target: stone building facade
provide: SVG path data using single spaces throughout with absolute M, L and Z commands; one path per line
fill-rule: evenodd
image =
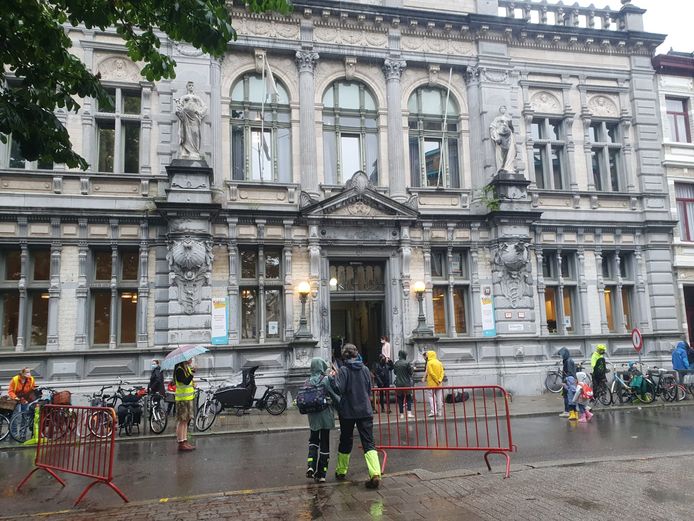
M 674 231 L 674 264 L 678 289 L 678 317 L 690 343 L 694 337 L 694 222 L 694 157 L 694 127 L 692 123 L 694 116 L 693 108 L 694 100 L 694 53 L 671 52 L 654 57 L 653 64 L 657 74 L 660 111 L 663 129 L 663 138 L 664 166 L 669 188 L 672 217 L 679 221 L 679 225 Z
M 3 324 L 0 372 L 7 376 L 26 364 L 45 380 L 74 384 L 146 377 L 150 359 L 181 343 L 212 341 L 212 305 L 222 307 L 221 335 L 199 365 L 217 374 L 228 374 L 250 364 L 261 363 L 264 381 L 284 384 L 305 373 L 311 355 L 326 356 L 344 340 L 356 342 L 369 362 L 377 356 L 380 335 L 389 335 L 394 352 L 404 348 L 412 357 L 426 345 L 437 349 L 452 382 L 499 383 L 518 393 L 537 393 L 559 347 L 567 346 L 578 359 L 588 358 L 595 343 L 607 343 L 611 358 L 633 357 L 629 331 L 639 326 L 644 336 L 647 359 L 666 357 L 680 335 L 671 247 L 674 226 L 661 159 L 661 126 L 651 55 L 663 37 L 643 32 L 643 11 L 626 1 L 621 11 L 512 0 L 453 0 L 445 5 L 427 0 L 351 2 L 295 1 L 292 16 L 251 15 L 232 7 L 238 37 L 222 60 L 211 59 L 188 46 L 163 39 L 162 48 L 177 59 L 177 80 L 145 82 L 114 31 L 70 29 L 74 51 L 114 93 L 115 109 L 107 109 L 86 98 L 78 114 L 61 114 L 76 148 L 93 166 L 86 172 L 25 162 L 10 141 L 0 153 L 0 224 Z M 202 161 L 178 161 L 176 105 L 190 81 L 209 109 L 202 128 Z M 499 123 L 511 129 L 506 167 L 498 163 L 490 127 Z M 297 286 L 309 282 L 305 309 L 309 335 L 296 335 L 302 308 Z M 424 282 L 420 324 L 417 282 Z

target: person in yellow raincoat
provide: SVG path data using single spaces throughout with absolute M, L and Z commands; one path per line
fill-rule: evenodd
M 445 374 L 443 365 L 438 359 L 435 351 L 428 351 L 423 354 L 426 361 L 425 374 L 423 380 L 430 389 L 427 393 L 429 405 L 429 411 L 428 416 L 432 417 L 440 414 L 443 409 L 443 391 L 435 388 L 441 387 Z

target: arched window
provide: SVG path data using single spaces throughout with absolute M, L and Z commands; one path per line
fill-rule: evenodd
M 291 147 L 289 98 L 286 89 L 277 81 L 264 80 L 260 74 L 250 73 L 245 75 L 234 84 L 231 94 L 231 140 L 232 180 L 291 182 Z
M 409 117 L 409 146 L 411 177 L 411 186 L 416 187 L 443 187 L 460 188 L 459 169 L 458 126 L 458 108 L 452 97 L 448 96 L 447 104 L 447 90 L 437 88 L 423 87 L 416 90 L 411 96 L 408 103 Z
M 378 135 L 376 102 L 366 86 L 358 82 L 350 82 L 341 80 L 333 83 L 326 91 L 323 98 L 323 131 L 325 183 L 330 184 L 342 184 L 357 171 L 364 170 L 374 185 L 378 185 Z

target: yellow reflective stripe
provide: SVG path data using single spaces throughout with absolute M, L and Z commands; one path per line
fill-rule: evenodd
M 195 395 L 195 391 L 194 387 L 192 383 L 187 385 L 183 384 L 176 380 L 176 386 L 175 401 L 188 401 L 193 400 Z M 191 373 L 186 367 L 185 371 L 186 375 L 190 375 Z

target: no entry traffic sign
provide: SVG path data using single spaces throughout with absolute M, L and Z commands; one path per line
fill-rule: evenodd
M 640 354 L 643 346 L 643 338 L 641 333 L 638 328 L 634 328 L 631 333 L 631 337 L 633 346 L 636 352 Z

